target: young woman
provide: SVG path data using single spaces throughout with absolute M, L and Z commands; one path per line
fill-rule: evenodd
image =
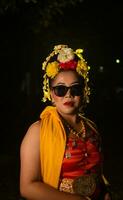
M 89 101 L 90 89 L 88 85 L 89 80 L 88 75 L 89 67 L 83 57 L 82 53 L 82 49 L 78 49 L 75 51 L 66 45 L 57 45 L 51 53 L 43 64 L 44 75 L 43 88 L 44 95 L 43 99 L 44 103 L 47 99 L 52 102 L 52 106 L 47 106 L 40 115 L 40 120 L 32 124 L 29 128 L 23 139 L 20 150 L 21 167 L 20 170 L 20 193 L 25 199 L 32 200 L 85 200 L 89 199 L 96 200 L 112 200 L 106 189 L 105 181 L 102 171 L 102 161 L 103 163 L 101 148 L 100 136 L 93 122 L 83 116 L 83 110 L 85 106 Z

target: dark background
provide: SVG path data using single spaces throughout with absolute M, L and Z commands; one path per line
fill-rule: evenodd
M 84 48 L 84 56 L 91 67 L 90 74 L 91 100 L 85 112 L 88 117 L 96 122 L 102 136 L 103 147 L 105 159 L 104 168 L 105 174 L 112 186 L 113 190 L 113 198 L 118 200 L 123 198 L 123 161 L 122 136 L 123 132 L 122 127 L 123 95 L 123 59 L 122 55 L 123 49 L 122 44 L 123 38 L 123 26 L 122 22 L 123 8 L 122 4 L 117 1 L 88 1 L 90 0 L 60 1 L 56 0 L 50 1 L 38 1 L 34 0 L 10 1 L 5 0 L 0 2 L 0 82 L 1 80 L 0 89 L 1 130 L 0 133 L 0 200 L 17 200 L 21 199 L 19 193 L 19 171 L 20 163 L 19 152 L 20 144 L 30 124 L 39 119 L 40 113 L 44 107 L 41 101 L 42 95 L 42 77 L 41 64 L 45 58 L 50 52 L 55 44 L 67 44 L 74 49 L 79 48 Z M 116 63 L 116 59 L 120 59 L 120 63 Z

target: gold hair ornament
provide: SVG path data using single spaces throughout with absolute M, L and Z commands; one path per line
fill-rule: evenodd
M 89 79 L 88 74 L 89 69 L 90 71 L 90 66 L 87 65 L 87 63 L 83 57 L 82 52 L 83 54 L 83 49 L 78 49 L 74 51 L 72 50 L 74 49 L 69 48 L 68 45 L 57 45 L 53 47 L 55 48 L 54 49 L 42 64 L 42 70 L 44 70 L 43 83 L 43 93 L 44 95 L 42 101 L 45 102 L 48 100 L 51 101 L 50 93 L 49 80 L 49 79 L 53 79 L 58 73 L 61 69 L 64 70 L 75 70 L 78 74 L 84 78 L 85 87 L 84 88 L 84 92 L 85 102 L 88 103 L 89 103 L 90 88 L 89 89 L 88 83 Z M 50 62 L 50 59 L 55 56 L 56 54 L 57 56 L 57 57 L 56 61 Z M 75 58 L 75 54 L 76 55 L 78 59 L 76 62 Z

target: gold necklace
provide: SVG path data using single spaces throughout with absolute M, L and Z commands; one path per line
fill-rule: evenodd
M 72 141 L 72 146 L 75 147 L 77 147 L 77 143 L 75 138 L 78 137 L 76 138 L 81 138 L 83 141 L 84 143 L 86 136 L 86 132 L 84 124 L 82 120 L 82 118 L 80 122 L 81 122 L 81 128 L 79 132 L 76 131 L 71 125 L 66 122 L 65 121 L 66 126 L 68 129 L 71 135 L 75 136 L 73 143 Z M 65 158 L 70 159 L 71 157 L 71 153 L 69 148 L 66 148 Z
M 66 125 L 71 134 L 72 134 L 78 137 L 79 138 L 85 139 L 86 135 L 86 132 L 84 124 L 82 120 L 80 121 L 81 123 L 81 128 L 79 132 L 76 131 L 70 124 L 66 123 Z

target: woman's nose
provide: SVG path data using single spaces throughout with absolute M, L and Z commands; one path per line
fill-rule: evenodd
M 65 96 L 67 99 L 67 97 L 71 97 L 72 95 L 71 96 L 71 92 L 70 88 L 69 88 Z

